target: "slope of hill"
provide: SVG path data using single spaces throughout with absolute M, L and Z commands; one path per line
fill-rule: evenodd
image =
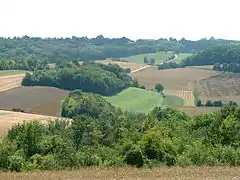
M 152 53 L 148 53 L 136 55 L 124 58 L 120 58 L 123 60 L 127 60 L 129 62 L 135 63 L 139 63 L 144 64 L 144 60 L 145 56 L 149 61 L 151 58 L 155 59 L 155 64 L 159 64 L 163 62 L 163 61 L 176 62 L 180 63 L 182 60 L 191 55 L 191 53 L 180 53 L 176 55 L 176 59 L 172 60 L 167 59 L 172 56 L 174 56 L 175 53 L 171 51 L 165 52 L 166 51 L 162 51 L 160 52 Z
M 22 83 L 25 86 L 46 86 L 55 87 L 68 90 L 72 90 L 79 89 L 85 92 L 89 92 L 108 96 L 109 95 L 113 95 L 128 87 L 137 87 L 139 86 L 138 82 L 132 79 L 128 74 L 131 70 L 129 69 L 123 69 L 116 65 L 110 64 L 112 65 L 106 65 L 98 63 L 90 62 L 92 63 L 84 63 L 83 65 L 79 65 L 79 64 L 75 67 L 67 67 L 50 69 L 35 71 L 31 74 L 27 73 Z
M 192 56 L 186 58 L 182 63 L 183 65 L 188 66 L 195 66 L 208 65 L 212 65 L 216 63 L 221 63 L 219 64 L 226 63 L 240 63 L 240 46 L 238 45 L 234 45 L 231 44 L 227 45 L 223 45 L 210 48 L 207 49 Z
M 163 99 L 164 99 L 162 95 L 156 92 L 151 91 L 142 89 L 134 88 L 129 88 L 127 89 L 126 89 L 114 96 L 108 97 L 106 97 L 107 101 L 114 105 L 114 106 L 122 108 L 123 110 L 146 113 L 150 111 L 155 107 L 157 106 L 161 106 L 163 103 Z

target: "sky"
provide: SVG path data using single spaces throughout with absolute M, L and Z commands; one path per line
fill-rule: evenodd
M 84 36 L 91 37 L 95 37 L 100 34 L 106 37 L 127 37 L 133 39 L 153 39 L 173 37 L 179 39 L 183 38 L 195 40 L 203 38 L 208 38 L 212 36 L 219 38 L 240 40 L 240 12 L 238 0 L 0 0 L 0 36 L 5 37 L 10 37 L 27 35 L 37 37 L 68 37 L 75 36 L 80 37 Z

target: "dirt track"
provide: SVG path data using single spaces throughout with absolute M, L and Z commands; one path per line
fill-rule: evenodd
M 67 97 L 69 92 L 67 91 L 51 87 L 19 87 L 4 92 L 0 92 L 0 109 L 4 109 L 11 110 L 14 108 L 20 108 L 27 112 L 35 114 L 38 114 L 52 116 L 58 116 L 58 115 L 60 111 L 60 104 L 63 99 Z

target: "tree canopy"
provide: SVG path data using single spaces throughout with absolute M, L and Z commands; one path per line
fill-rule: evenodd
M 232 105 L 224 107 L 214 114 L 196 116 L 191 118 L 184 113 L 168 108 L 164 109 L 157 107 L 147 115 L 125 112 L 115 108 L 108 103 L 100 96 L 89 93 L 84 93 L 80 91 L 73 91 L 66 100 L 62 103 L 62 115 L 72 118 L 72 120 L 62 119 L 46 123 L 40 123 L 40 121 L 30 121 L 16 125 L 9 131 L 7 136 L 1 141 L 0 150 L 0 169 L 11 171 L 50 170 L 56 169 L 75 168 L 87 166 L 100 166 L 104 167 L 130 165 L 138 167 L 153 167 L 179 165 L 177 166 L 202 165 L 223 165 L 240 166 L 240 125 L 239 120 L 240 112 L 240 108 Z
M 94 38 L 81 37 L 61 38 L 47 38 L 31 37 L 27 36 L 10 38 L 0 38 L 0 58 L 15 60 L 22 60 L 30 58 L 35 60 L 46 59 L 50 62 L 56 62 L 64 60 L 80 60 L 84 61 L 89 60 L 100 60 L 108 58 L 112 58 L 127 57 L 133 55 L 147 53 L 153 53 L 161 51 L 173 51 L 177 53 L 183 52 L 188 53 L 198 52 L 204 49 L 218 45 L 225 44 L 229 44 L 230 42 L 237 43 L 239 42 L 235 41 L 225 40 L 220 39 L 216 39 L 212 38 L 208 40 L 207 39 L 203 39 L 196 41 L 187 40 L 185 39 L 177 40 L 173 38 L 166 39 L 162 38 L 155 40 L 147 40 L 141 39 L 134 41 L 129 39 L 125 37 L 119 38 L 106 38 L 101 35 Z
M 118 65 L 113 65 L 111 64 L 107 65 L 95 63 L 87 63 L 78 66 L 73 64 L 69 67 L 56 68 L 52 69 L 36 70 L 31 73 L 27 73 L 22 82 L 22 85 L 27 86 L 48 86 L 55 87 L 68 90 L 73 90 L 77 89 L 81 90 L 85 92 L 90 92 L 99 94 L 104 95 L 113 95 L 128 87 L 140 87 L 139 83 L 131 78 L 128 74 L 129 70 L 120 68 Z

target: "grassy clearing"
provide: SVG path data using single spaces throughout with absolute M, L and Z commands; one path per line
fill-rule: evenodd
M 148 90 L 141 89 L 135 88 L 130 88 L 123 90 L 123 91 L 116 95 L 111 97 L 106 97 L 107 100 L 112 104 L 117 107 L 119 107 L 123 109 L 124 110 L 126 110 L 134 112 L 139 112 L 146 113 L 150 111 L 155 107 L 157 106 L 161 106 L 163 103 L 164 98 L 159 93 Z
M 168 53 L 162 52 L 159 52 L 155 53 L 141 54 L 133 56 L 132 56 L 125 58 L 121 58 L 124 59 L 125 59 L 129 61 L 130 62 L 139 63 L 144 64 L 144 57 L 151 58 L 152 58 L 156 59 L 155 63 L 158 64 L 163 61 L 168 59 L 169 56 L 172 55 L 172 52 L 166 52 Z
M 183 106 L 184 104 L 184 100 L 181 98 L 177 96 L 171 95 L 166 95 L 165 100 L 164 98 L 163 105 L 166 106 Z
M 0 76 L 16 75 L 20 74 L 24 74 L 29 71 L 19 70 L 2 70 L 4 71 L 0 71 Z

